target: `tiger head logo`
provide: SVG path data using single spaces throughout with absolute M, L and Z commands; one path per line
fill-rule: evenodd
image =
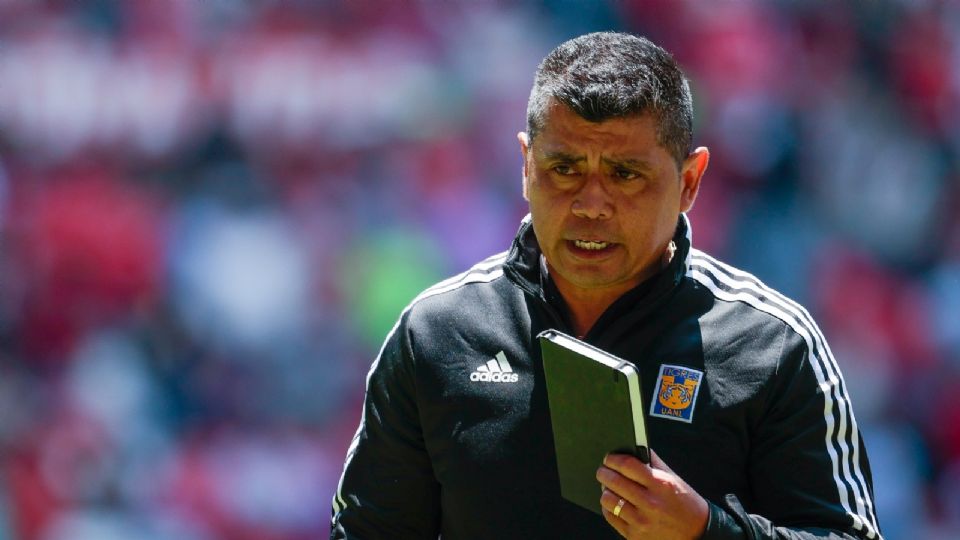
M 675 377 L 669 376 L 663 376 L 658 398 L 660 403 L 666 407 L 676 410 L 685 409 L 691 405 L 693 400 L 694 391 L 698 381 L 687 379 L 680 383 L 675 383 Z

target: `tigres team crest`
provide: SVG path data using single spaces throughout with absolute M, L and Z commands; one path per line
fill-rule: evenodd
M 670 365 L 661 365 L 656 385 L 656 394 L 652 401 L 650 415 L 663 418 L 667 418 L 691 423 L 703 372 L 686 367 Z

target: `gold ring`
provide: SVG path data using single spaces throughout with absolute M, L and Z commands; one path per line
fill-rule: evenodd
M 622 498 L 620 498 L 618 502 L 614 508 L 612 512 L 615 517 L 619 517 L 619 515 L 626 501 Z

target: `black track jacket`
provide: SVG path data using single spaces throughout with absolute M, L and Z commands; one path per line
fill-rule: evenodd
M 870 468 L 841 374 L 821 333 L 805 309 L 748 275 L 691 248 L 688 220 L 681 215 L 675 238 L 677 252 L 669 267 L 617 300 L 586 335 L 584 340 L 634 363 L 640 369 L 650 445 L 680 477 L 711 503 L 705 539 L 790 538 L 881 538 L 874 511 Z M 612 539 L 620 537 L 600 516 L 563 500 L 560 493 L 549 413 L 537 333 L 552 327 L 571 334 L 563 301 L 543 269 L 539 247 L 528 216 L 509 250 L 421 293 L 401 315 L 369 371 L 361 423 L 347 454 L 343 475 L 333 501 L 332 539 Z M 671 410 L 656 401 L 676 373 L 687 373 L 688 406 Z

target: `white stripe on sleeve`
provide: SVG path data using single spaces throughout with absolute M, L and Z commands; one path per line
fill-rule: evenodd
M 834 479 L 837 484 L 841 504 L 852 518 L 856 529 L 865 529 L 870 538 L 878 537 L 878 528 L 871 498 L 866 491 L 866 484 L 859 465 L 859 433 L 845 392 L 841 374 L 822 334 L 805 309 L 768 287 L 751 275 L 723 264 L 696 250 L 691 267 L 691 276 L 709 289 L 719 298 L 730 301 L 741 301 L 784 321 L 805 340 L 810 351 L 811 363 L 824 395 L 824 414 L 826 426 L 825 444 L 833 464 Z M 848 495 L 848 486 L 858 511 L 853 512 Z M 842 455 L 837 455 L 833 442 L 839 446 Z M 835 420 L 834 413 L 835 407 L 839 418 L 839 426 Z M 727 273 L 736 274 L 738 279 L 731 278 Z M 732 290 L 724 290 L 720 284 Z M 850 431 L 848 435 L 848 415 Z M 721 264 L 726 273 L 720 270 Z
M 506 258 L 508 252 L 503 252 L 490 257 L 479 263 L 467 271 L 440 282 L 424 291 L 412 300 L 404 309 L 394 325 L 387 335 L 367 374 L 365 384 L 365 392 L 369 390 L 370 379 L 380 360 L 387 344 L 396 332 L 403 317 L 415 304 L 424 299 L 452 291 L 471 283 L 484 283 L 491 282 L 503 275 L 502 265 Z M 342 493 L 345 473 L 356 451 L 360 436 L 365 425 L 365 406 L 362 411 L 360 423 L 348 449 L 338 486 L 333 498 L 334 520 L 336 523 L 337 516 L 347 505 Z

